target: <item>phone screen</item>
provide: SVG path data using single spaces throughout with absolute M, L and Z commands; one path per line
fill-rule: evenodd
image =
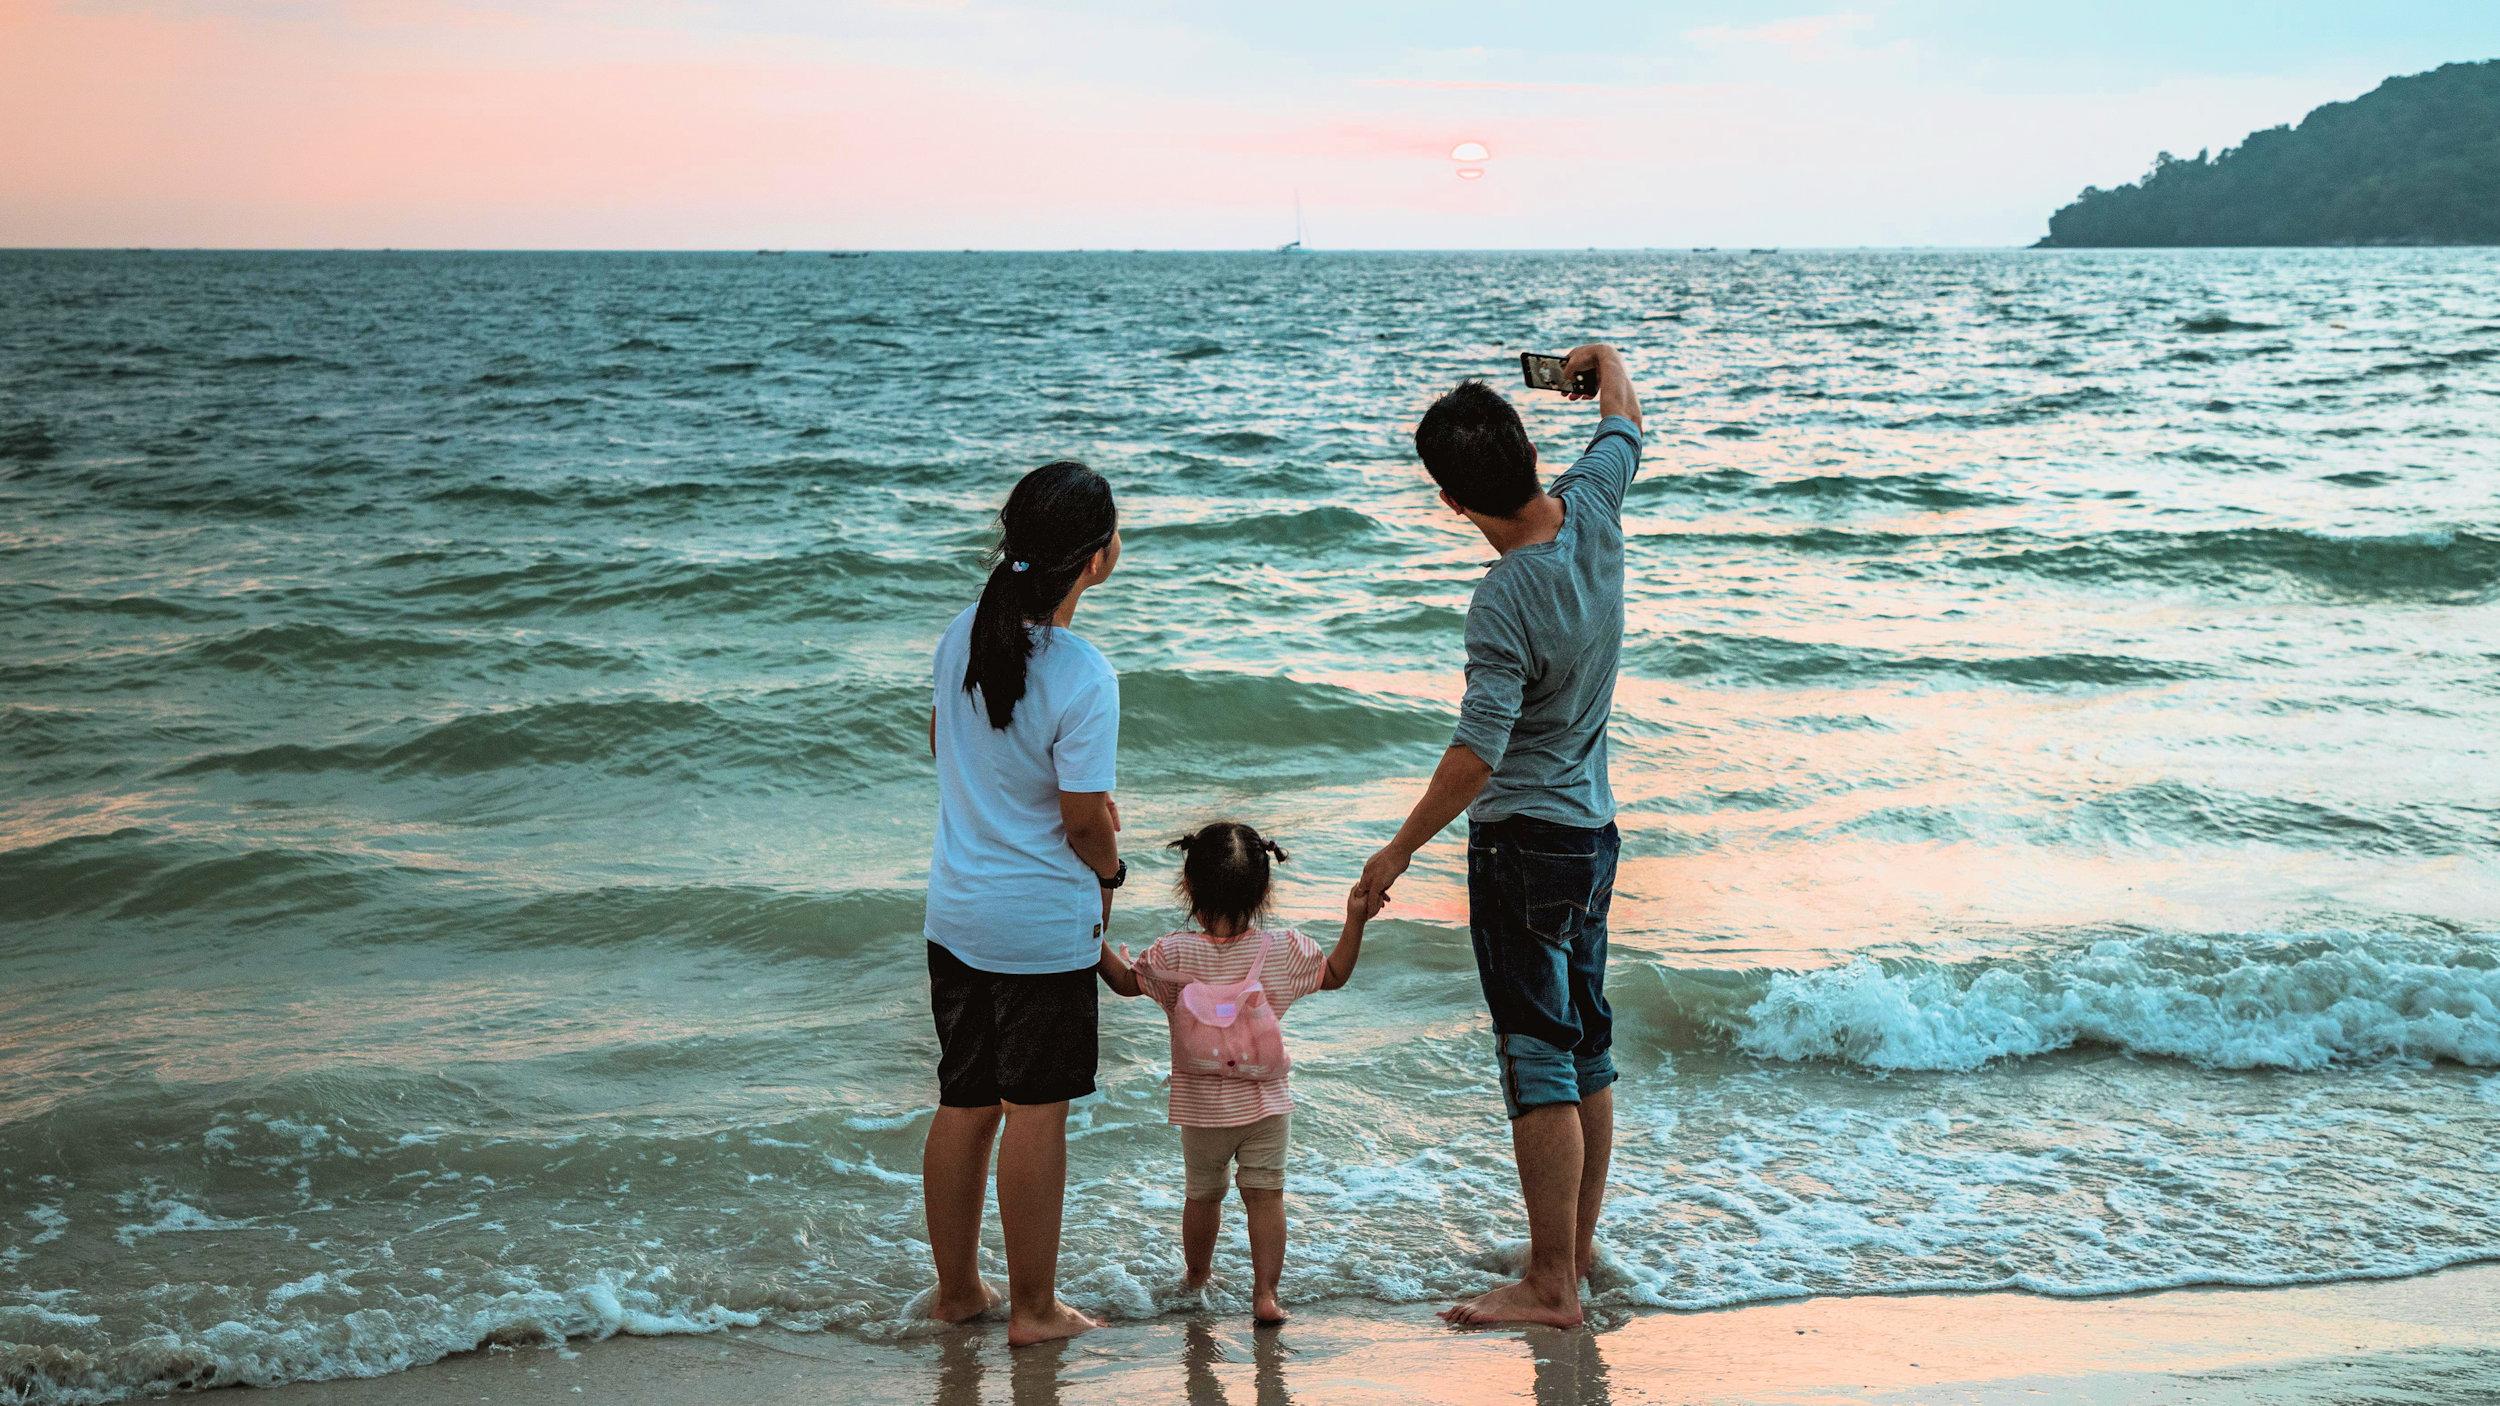
M 1556 355 L 1523 352 L 1520 357 L 1524 383 L 1529 387 L 1563 393 L 1566 389 L 1563 374 L 1564 358 Z M 1582 395 L 1595 394 L 1596 378 L 1592 371 L 1578 377 L 1578 385 L 1572 389 Z

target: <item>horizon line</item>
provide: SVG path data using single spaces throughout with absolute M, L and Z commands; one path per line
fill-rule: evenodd
M 784 255 L 1136 254 L 1259 254 L 1284 257 L 1323 254 L 1446 253 L 1573 253 L 1930 252 L 2026 251 L 2033 245 L 2008 243 L 1962 244 L 1660 244 L 1612 246 L 1378 245 L 1300 247 L 1287 256 L 1274 245 L 1230 246 L 820 246 L 742 246 L 394 245 L 192 245 L 119 243 L 115 244 L 0 244 L 0 253 L 473 253 Z

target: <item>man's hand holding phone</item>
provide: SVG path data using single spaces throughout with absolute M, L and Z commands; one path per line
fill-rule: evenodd
M 1601 414 L 1623 416 L 1640 425 L 1642 415 L 1620 354 L 1609 344 L 1590 342 L 1561 357 L 1532 353 L 1521 353 L 1523 378 L 1531 388 L 1554 390 L 1570 400 L 1599 399 Z

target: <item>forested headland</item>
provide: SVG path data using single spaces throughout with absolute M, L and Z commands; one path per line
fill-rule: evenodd
M 2160 154 L 2145 177 L 2114 189 L 2091 187 L 2051 217 L 2041 248 L 2195 246 L 2500 244 L 2500 60 L 2447 65 L 2425 73 L 2391 78 L 2361 97 L 2316 108 L 2298 124 L 2257 131 L 2218 156 Z

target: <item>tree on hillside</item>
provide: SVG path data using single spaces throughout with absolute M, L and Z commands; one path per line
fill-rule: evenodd
M 2162 151 L 2144 178 L 2113 190 L 2091 187 L 2049 219 L 2049 234 L 2034 247 L 2098 247 L 2500 243 L 2500 60 L 2447 65 L 2423 74 L 2392 78 L 2359 99 L 2318 107 L 2299 124 L 2260 130 L 2217 157 L 2180 158 Z

